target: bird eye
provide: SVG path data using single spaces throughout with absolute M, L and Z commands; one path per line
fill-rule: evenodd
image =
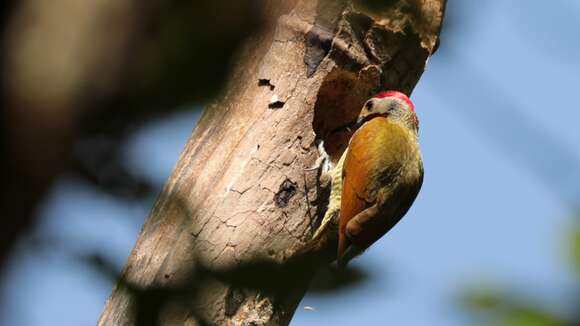
M 368 111 L 372 111 L 373 107 L 373 103 L 372 101 L 368 101 L 365 105 L 365 106 Z

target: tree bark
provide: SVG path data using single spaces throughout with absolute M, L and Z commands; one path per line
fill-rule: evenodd
M 310 169 L 320 155 L 317 146 L 323 140 L 330 157 L 335 160 L 342 154 L 350 136 L 348 129 L 342 128 L 355 118 L 366 99 L 380 90 L 395 89 L 409 94 L 422 74 L 427 60 L 436 47 L 445 5 L 445 0 L 423 0 L 391 1 L 389 6 L 373 12 L 347 1 L 321 0 L 288 1 L 263 7 L 272 25 L 248 41 L 238 57 L 236 67 L 221 98 L 208 105 L 152 211 L 130 256 L 121 278 L 104 308 L 98 325 L 157 324 L 167 325 L 226 324 L 288 324 L 310 281 L 317 266 L 291 266 L 284 263 L 289 249 L 299 247 L 310 239 L 325 211 L 328 194 L 319 182 L 320 172 Z
M 0 27 L 0 67 L 5 73 L 0 78 L 0 176 L 5 190 L 0 198 L 0 210 L 4 218 L 0 231 L 0 270 L 2 270 L 16 241 L 35 224 L 38 206 L 56 178 L 63 173 L 74 174 L 101 190 L 127 200 L 133 200 L 149 192 L 149 184 L 123 163 L 122 148 L 125 138 L 143 122 L 185 107 L 190 103 L 213 98 L 227 78 L 232 58 L 247 37 L 260 28 L 262 19 L 254 9 L 258 0 L 220 0 L 202 1 L 180 0 L 154 1 L 126 0 L 51 0 L 6 0 L 1 2 Z

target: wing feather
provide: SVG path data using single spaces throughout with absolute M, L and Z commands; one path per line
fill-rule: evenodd
M 343 190 L 342 195 L 339 228 L 339 243 L 338 254 L 340 258 L 349 244 L 346 234 L 346 227 L 349 221 L 358 214 L 380 201 L 378 209 L 380 216 L 368 216 L 362 222 L 360 233 L 356 235 L 357 245 L 367 247 L 375 241 L 387 231 L 405 214 L 418 193 L 422 180 L 422 164 L 417 177 L 421 179 L 418 183 L 413 180 L 408 181 L 401 178 L 405 173 L 416 152 L 420 160 L 417 143 L 410 132 L 403 127 L 383 117 L 378 117 L 364 124 L 352 137 L 345 160 L 343 168 Z

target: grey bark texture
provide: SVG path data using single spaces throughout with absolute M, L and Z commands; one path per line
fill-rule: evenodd
M 350 136 L 349 130 L 342 128 L 355 118 L 366 99 L 380 90 L 395 89 L 410 93 L 424 70 L 426 62 L 436 46 L 445 6 L 444 0 L 392 1 L 392 5 L 372 14 L 349 1 L 306 0 L 302 1 L 285 1 L 264 6 L 272 26 L 249 40 L 238 57 L 236 67 L 222 96 L 208 106 L 188 142 L 175 168 L 143 228 L 120 279 L 104 309 L 98 325 L 162 324 L 167 325 L 225 324 L 230 325 L 288 325 L 316 269 L 315 265 L 284 264 L 291 257 L 291 248 L 298 248 L 310 239 L 326 209 L 328 192 L 321 184 L 319 171 L 310 169 L 320 155 L 316 145 L 322 139 L 331 157 L 336 160 L 345 148 Z

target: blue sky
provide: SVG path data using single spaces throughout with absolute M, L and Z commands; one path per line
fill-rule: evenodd
M 353 263 L 359 265 L 371 274 L 370 280 L 360 286 L 330 295 L 306 294 L 297 311 L 293 325 L 318 325 L 322 322 L 350 325 L 382 324 L 387 321 L 395 325 L 465 325 L 469 320 L 457 306 L 456 299 L 466 287 L 490 283 L 505 286 L 523 295 L 543 298 L 553 310 L 566 306 L 576 280 L 567 268 L 566 234 L 573 221 L 570 202 L 580 194 L 580 151 L 578 86 L 580 82 L 580 48 L 576 24 L 580 15 L 580 3 L 573 1 L 467 1 L 449 0 L 451 33 L 444 34 L 440 52 L 433 57 L 412 96 L 421 121 L 421 140 L 426 172 L 423 189 L 411 211 L 389 234 Z M 106 253 L 118 266 L 122 267 L 152 203 L 128 203 L 106 194 L 70 176 L 63 176 L 55 185 L 42 210 L 40 223 L 29 237 L 22 240 L 0 287 L 0 325 L 93 325 L 113 285 L 91 268 L 70 258 L 70 254 L 98 250 Z M 198 114 L 185 111 L 148 125 L 127 141 L 127 161 L 140 173 L 161 186 L 169 174 L 193 126 Z M 67 250 L 38 250 L 33 241 L 38 235 L 62 242 Z M 316 310 L 304 310 L 305 305 Z

